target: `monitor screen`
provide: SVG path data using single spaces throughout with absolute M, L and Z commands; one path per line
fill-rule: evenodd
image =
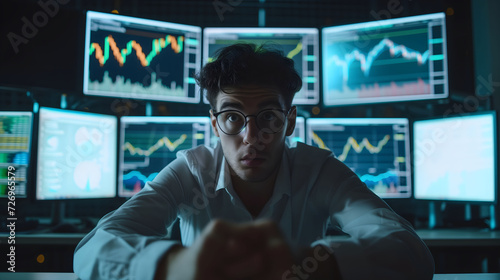
M 181 150 L 193 148 L 199 145 L 210 145 L 210 134 L 211 126 L 209 117 L 134 117 L 130 116 L 120 118 L 121 126 L 119 188 L 119 196 L 124 197 L 129 197 L 140 191 L 144 186 L 147 181 L 151 181 L 163 168 L 176 158 L 176 153 Z
M 323 98 L 324 104 L 328 106 L 431 99 L 446 98 L 448 94 L 447 51 L 445 21 L 445 13 L 433 14 L 393 19 L 325 28 L 322 30 Z
M 366 118 L 358 119 L 327 118 L 323 119 L 307 119 L 306 124 L 308 144 L 332 151 L 338 159 L 350 167 L 371 190 L 382 198 L 407 198 L 411 196 L 411 170 L 409 158 L 410 147 L 409 142 L 409 129 L 408 120 L 404 118 Z
M 448 201 L 481 202 L 492 203 L 496 201 L 496 122 L 496 112 L 486 112 L 484 113 L 474 114 L 415 121 L 413 125 L 413 157 L 414 179 L 414 199 Z
M 14 189 L 15 197 L 27 197 L 27 192 L 28 168 L 30 161 L 30 152 L 32 129 L 32 118 L 33 114 L 30 112 L 8 112 L 4 111 L 0 113 L 0 197 L 7 197 L 9 192 L 9 185 L 11 190 Z
M 212 61 L 216 51 L 224 47 L 237 43 L 253 43 L 258 45 L 265 44 L 281 49 L 286 56 L 294 61 L 295 68 L 302 78 L 303 85 L 301 90 L 295 96 L 293 103 L 302 105 L 311 104 L 318 104 L 319 100 L 319 31 L 315 28 L 205 28 L 203 36 L 204 46 L 204 52 L 203 57 L 204 63 Z
M 83 112 L 49 108 L 40 108 L 39 114 L 37 167 L 36 182 L 36 196 L 38 200 L 55 199 L 103 198 L 116 196 L 117 150 L 117 118 L 112 116 Z
M 104 96 L 195 103 L 200 102 L 200 94 L 193 75 L 200 70 L 201 62 L 201 31 L 200 27 L 149 20 L 112 14 L 93 12 L 89 11 L 87 14 L 85 44 L 84 77 L 83 90 L 84 94 Z

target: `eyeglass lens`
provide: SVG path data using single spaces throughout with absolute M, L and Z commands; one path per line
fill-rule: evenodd
M 261 130 L 266 133 L 275 133 L 281 130 L 285 122 L 285 115 L 282 111 L 276 110 L 263 110 L 257 114 L 256 119 L 257 127 Z M 217 116 L 217 121 L 222 130 L 227 134 L 237 134 L 241 132 L 246 125 L 246 119 L 244 114 L 238 111 L 225 111 Z M 250 117 L 250 115 L 246 117 Z

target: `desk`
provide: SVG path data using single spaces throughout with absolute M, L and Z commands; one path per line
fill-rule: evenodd
M 16 233 L 15 238 L 15 249 L 16 269 L 17 272 L 11 275 L 21 272 L 71 272 L 73 269 L 73 258 L 74 250 L 78 243 L 86 235 L 79 233 L 40 233 L 34 234 L 20 233 Z M 3 232 L 0 236 L 0 271 L 7 271 L 9 265 L 6 261 L 7 259 L 6 254 L 10 252 L 10 244 L 8 244 L 8 235 Z M 11 279 L 9 278 L 4 278 L 0 277 L 0 279 Z
M 73 273 L 45 273 L 35 272 L 31 273 L 15 272 L 16 273 L 10 272 L 1 272 L 0 275 L 0 279 L 17 280 L 78 280 L 79 278 Z
M 421 229 L 416 231 L 428 247 L 478 247 L 500 247 L 500 231 L 491 231 L 476 229 Z M 18 233 L 16 236 L 16 244 L 21 245 L 71 245 L 76 246 L 85 235 L 81 233 L 48 233 L 34 234 Z M 7 244 L 8 233 L 0 233 L 0 245 Z M 331 239 L 343 239 L 348 238 L 347 236 L 332 236 Z
M 438 274 L 434 275 L 433 280 L 500 280 L 500 273 L 479 273 L 475 274 Z
M 422 229 L 417 231 L 417 233 L 427 245 L 429 247 L 479 247 L 488 247 L 492 246 L 496 247 L 500 247 L 500 232 L 478 229 Z
M 86 234 L 80 233 L 35 233 L 33 234 L 19 233 L 15 235 L 16 245 L 68 245 L 76 247 L 79 242 Z M 3 232 L 0 236 L 0 245 L 7 245 L 8 235 Z
M 434 257 L 437 273 L 486 272 L 500 272 L 500 232 L 475 229 L 421 229 L 416 232 L 427 245 Z M 85 235 L 80 233 L 49 233 L 35 234 L 17 233 L 16 238 L 16 252 L 19 262 L 19 271 L 72 271 L 72 264 L 74 249 L 78 243 Z M 7 233 L 0 233 L 0 252 L 7 252 Z M 0 255 L 0 271 L 6 271 L 7 264 Z M 44 254 L 45 261 L 42 265 L 36 261 L 38 254 Z M 328 236 L 335 240 L 350 238 L 347 236 Z
M 22 273 L 0 272 L 0 279 L 19 280 L 77 280 L 79 279 L 75 274 L 71 273 Z M 492 274 L 438 274 L 434 275 L 433 280 L 500 280 L 500 273 L 496 273 Z

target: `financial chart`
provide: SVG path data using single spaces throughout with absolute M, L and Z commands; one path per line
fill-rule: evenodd
M 356 24 L 327 28 L 323 29 L 323 81 L 324 101 L 325 105 L 336 105 L 402 101 L 443 98 L 448 96 L 446 48 L 446 35 L 444 14 L 435 14 Z
M 411 172 L 409 158 L 409 131 L 407 119 L 366 119 L 307 119 L 306 124 L 308 144 L 324 149 L 332 151 L 338 159 L 352 169 L 369 188 L 382 198 L 406 198 L 411 196 Z
M 32 122 L 32 112 L 0 112 L 0 197 L 7 197 L 9 179 L 9 171 L 15 174 L 15 191 L 16 197 L 26 197 L 27 193 L 27 187 L 26 189 L 28 169 L 30 158 L 30 153 Z M 9 166 L 15 169 L 9 170 Z
M 140 191 L 148 181 L 152 181 L 161 170 L 176 158 L 176 153 L 181 150 L 193 148 L 199 145 L 210 145 L 210 134 L 211 126 L 208 117 L 121 117 L 121 142 L 119 184 L 119 196 L 125 197 L 129 197 Z
M 196 103 L 200 101 L 199 91 L 194 80 L 194 74 L 199 71 L 201 60 L 201 28 L 197 27 L 101 13 L 88 12 L 87 19 L 84 80 L 84 93 L 92 95 L 113 96 L 127 98 L 185 102 Z
M 116 193 L 117 141 L 117 118 L 113 116 L 82 112 L 49 108 L 40 108 L 39 115 L 37 169 L 37 191 L 36 195 L 37 199 L 66 199 L 114 197 Z
M 317 29 L 313 28 L 204 28 L 204 63 L 212 61 L 216 52 L 220 49 L 236 43 L 253 43 L 257 45 L 266 44 L 282 51 L 285 56 L 293 60 L 295 68 L 302 78 L 303 86 L 301 90 L 294 96 L 293 104 L 317 104 L 319 101 L 319 34 Z

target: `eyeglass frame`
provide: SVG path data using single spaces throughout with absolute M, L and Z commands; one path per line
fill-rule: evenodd
M 292 108 L 286 110 L 274 108 L 270 108 L 268 109 L 264 109 L 260 111 L 256 114 L 252 114 L 246 115 L 242 112 L 238 110 L 234 109 L 225 110 L 218 112 L 212 112 L 212 115 L 215 117 L 217 125 L 222 132 L 227 135 L 237 135 L 241 133 L 247 126 L 248 124 L 248 117 L 255 117 L 257 120 L 257 116 L 263 112 L 268 111 L 278 111 L 283 113 L 284 115 L 284 121 L 287 118 Z M 236 133 L 230 134 L 224 131 L 219 123 L 218 118 L 219 115 L 226 112 L 231 112 L 231 111 L 239 113 L 244 116 L 244 124 L 240 130 Z M 280 130 L 274 132 L 268 133 L 270 132 L 265 132 L 263 133 L 270 134 L 275 134 L 281 131 L 285 125 L 286 121 L 285 121 L 280 129 Z M 257 121 L 256 120 L 256 125 L 259 130 L 262 130 L 259 126 Z

